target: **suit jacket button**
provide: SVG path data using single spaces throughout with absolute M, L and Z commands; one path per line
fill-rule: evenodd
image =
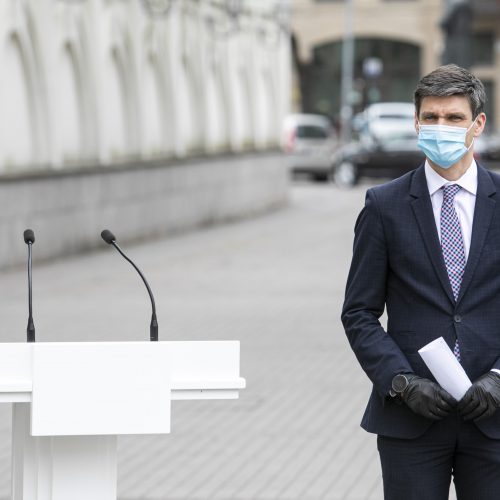
M 456 315 L 454 316 L 454 320 L 456 323 L 460 323 L 462 319 L 460 315 Z

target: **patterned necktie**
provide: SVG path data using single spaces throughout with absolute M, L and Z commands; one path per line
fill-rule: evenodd
M 444 259 L 449 279 L 455 300 L 457 300 L 466 264 L 464 244 L 459 220 L 454 205 L 454 200 L 455 196 L 461 189 L 460 185 L 452 184 L 443 187 L 443 202 L 441 210 L 440 222 L 441 228 L 441 245 Z M 457 338 L 454 348 L 454 354 L 460 362 L 460 352 Z

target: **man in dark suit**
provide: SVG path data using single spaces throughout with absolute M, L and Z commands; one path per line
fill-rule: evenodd
M 474 139 L 482 134 L 486 121 L 484 111 L 485 94 L 483 84 L 469 71 L 454 65 L 439 68 L 421 79 L 415 91 L 415 123 L 419 145 L 426 155 L 425 164 L 400 178 L 367 191 L 365 205 L 356 222 L 352 262 L 347 283 L 342 319 L 346 333 L 355 355 L 373 384 L 373 390 L 362 420 L 364 430 L 377 434 L 386 500 L 447 500 L 452 476 L 459 500 L 498 500 L 500 496 L 500 391 L 500 176 L 476 164 L 473 155 Z M 418 349 L 442 335 L 474 384 L 458 402 L 438 385 L 418 353 Z M 378 321 L 386 308 L 388 325 L 385 329 Z

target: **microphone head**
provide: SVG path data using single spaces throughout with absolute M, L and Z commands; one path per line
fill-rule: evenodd
M 102 238 L 106 243 L 110 244 L 115 241 L 116 241 L 116 239 L 113 233 L 109 230 L 108 229 L 104 229 L 101 233 L 101 236 Z
M 33 230 L 29 229 L 26 229 L 23 234 L 25 243 L 27 244 L 31 243 L 33 244 L 35 240 L 35 238 Z

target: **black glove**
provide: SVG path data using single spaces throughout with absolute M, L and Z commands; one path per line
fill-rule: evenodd
M 414 375 L 410 374 L 406 376 L 409 382 L 407 387 L 400 395 L 401 398 L 412 411 L 426 418 L 434 420 L 440 420 L 449 415 L 453 409 L 457 405 L 457 401 L 446 391 L 433 381 Z
M 491 416 L 500 406 L 500 374 L 490 371 L 475 381 L 462 398 L 458 405 L 458 411 L 464 420 L 480 420 Z

